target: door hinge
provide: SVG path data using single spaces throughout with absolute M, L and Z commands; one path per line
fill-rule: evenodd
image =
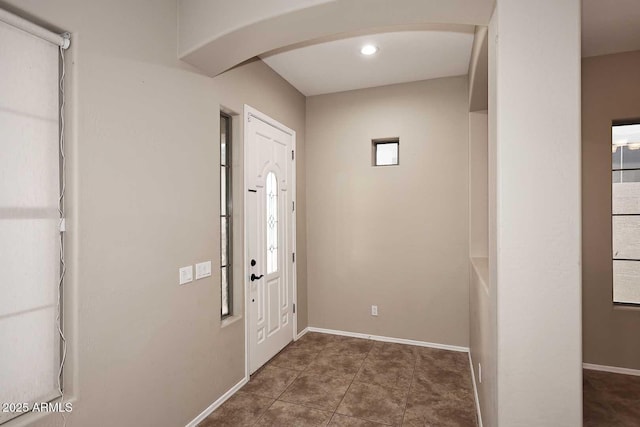
M 296 252 L 292 253 L 292 262 L 296 263 L 295 262 L 295 253 Z
M 292 150 L 292 160 L 294 160 L 295 159 L 294 150 Z
M 292 211 L 295 211 L 295 201 L 293 201 L 292 204 Z
M 293 312 L 295 315 L 296 311 L 296 304 L 293 304 Z

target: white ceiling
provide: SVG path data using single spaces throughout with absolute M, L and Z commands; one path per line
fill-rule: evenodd
M 260 58 L 299 90 L 307 96 L 457 75 L 467 74 L 473 40 L 474 26 L 458 26 L 452 29 L 420 30 L 376 33 L 300 46 L 291 49 L 264 54 Z M 582 0 L 582 56 L 587 57 L 636 50 L 640 50 L 640 0 Z M 381 48 L 377 54 L 369 57 L 361 55 L 359 51 L 362 46 L 369 43 Z
M 409 31 L 380 33 L 337 40 L 302 47 L 269 55 L 260 56 L 262 60 L 304 94 L 308 96 L 357 89 L 414 81 L 467 74 L 474 35 L 474 26 L 468 26 L 464 30 L 459 28 L 455 31 Z M 373 44 L 379 47 L 379 51 L 375 55 L 367 56 L 360 54 L 360 48 L 366 44 Z
M 582 56 L 587 57 L 636 50 L 640 50 L 640 0 L 583 0 L 582 13 Z

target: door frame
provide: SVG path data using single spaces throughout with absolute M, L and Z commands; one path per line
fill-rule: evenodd
M 243 238 L 244 247 L 243 280 L 245 324 L 245 378 L 248 382 L 250 375 L 250 306 L 250 283 L 247 223 L 248 214 L 247 210 L 248 180 L 247 158 L 248 148 L 248 141 L 247 124 L 252 117 L 292 136 L 292 150 L 296 153 L 296 132 L 288 127 L 247 104 L 243 105 L 243 122 L 242 126 L 243 138 Z M 292 302 L 295 306 L 295 311 L 292 315 L 292 341 L 297 338 L 297 317 L 298 313 L 297 292 L 297 259 L 292 265 L 292 273 L 291 277 L 292 287 Z M 296 245 L 297 227 L 296 220 L 297 206 L 293 211 L 286 210 L 290 216 L 292 231 L 290 246 L 290 251 L 285 255 L 292 260 L 292 254 L 296 252 Z M 296 180 L 296 168 L 297 160 L 294 154 L 292 161 L 292 172 L 291 187 L 292 201 L 296 204 L 296 193 L 297 189 Z

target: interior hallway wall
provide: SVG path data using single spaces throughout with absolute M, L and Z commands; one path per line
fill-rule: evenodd
M 615 307 L 612 302 L 612 283 L 611 178 L 611 125 L 613 120 L 640 118 L 640 81 L 637 76 L 640 65 L 640 51 L 587 58 L 582 59 L 582 159 L 583 165 L 582 182 L 583 320 L 583 360 L 588 363 L 636 369 L 640 369 L 640 340 L 637 335 L 640 330 L 640 308 Z
M 503 427 L 582 426 L 581 270 L 580 125 L 580 0 L 557 1 L 553 0 L 498 0 L 490 25 L 489 46 L 489 229 L 490 322 L 495 321 L 497 377 L 496 425 Z
M 309 322 L 311 326 L 468 347 L 469 281 L 468 252 L 468 107 L 467 76 L 461 76 L 309 97 L 307 101 L 307 140 L 308 280 Z M 400 137 L 400 166 L 372 167 L 372 138 Z M 379 316 L 370 316 L 371 305 L 378 305 Z
M 495 313 L 492 309 L 492 302 L 495 298 L 495 288 L 490 289 L 488 250 L 489 208 L 488 166 L 489 160 L 488 131 L 488 111 L 469 112 L 469 131 L 470 215 L 470 325 L 470 350 L 483 420 L 488 425 L 495 425 L 495 401 L 497 377 L 496 366 L 497 362 L 496 358 Z
M 67 244 L 69 273 L 65 292 L 65 327 L 70 346 L 65 381 L 66 396 L 74 401 L 73 412 L 67 415 L 67 427 L 100 426 L 184 426 L 244 377 L 244 319 L 222 328 L 220 318 L 219 237 L 219 112 L 221 105 L 241 114 L 243 104 L 248 103 L 297 131 L 298 151 L 304 152 L 305 97 L 260 61 L 246 64 L 212 80 L 176 59 L 177 21 L 175 0 L 94 0 L 12 0 L 1 5 L 74 34 L 67 62 L 69 96 L 67 106 L 69 191 L 67 200 L 69 209 Z M 179 287 L 177 268 L 206 260 L 213 260 L 213 276 Z M 304 249 L 304 161 L 298 161 L 299 248 Z M 32 413 L 10 424 L 15 425 L 62 426 L 62 418 L 58 413 L 40 417 Z M 299 299 L 306 300 L 303 252 L 299 254 Z M 307 326 L 303 303 L 299 313 L 299 328 Z M 237 133 L 235 143 L 243 141 Z

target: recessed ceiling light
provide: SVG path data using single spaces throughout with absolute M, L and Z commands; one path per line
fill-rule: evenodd
M 369 44 L 367 44 L 362 47 L 360 51 L 362 53 L 361 54 L 369 56 L 374 54 L 379 50 L 377 46 Z

